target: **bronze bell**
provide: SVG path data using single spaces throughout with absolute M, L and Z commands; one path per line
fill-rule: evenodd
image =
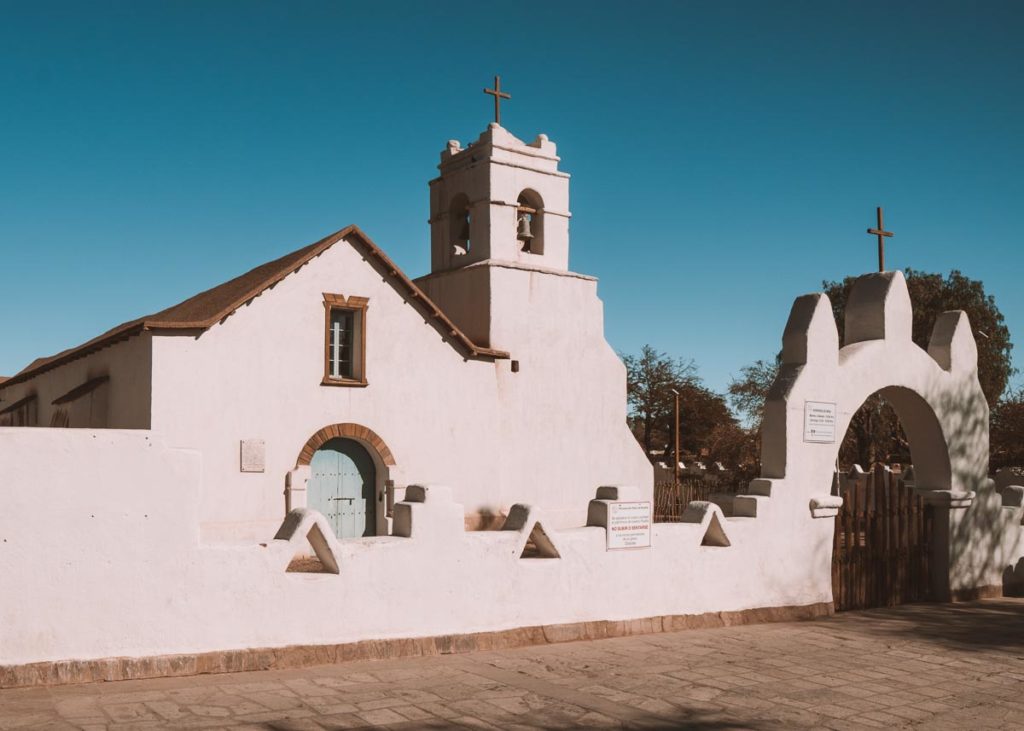
M 518 217 L 518 223 L 517 240 L 528 241 L 534 237 L 531 230 L 530 217 L 524 213 Z
M 470 238 L 470 224 L 468 216 L 463 216 L 459 225 L 456 240 L 460 242 L 467 242 Z

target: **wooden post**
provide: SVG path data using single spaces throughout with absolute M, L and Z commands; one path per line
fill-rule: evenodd
M 674 396 L 674 468 L 675 484 L 679 486 L 680 474 L 679 466 L 680 460 L 680 394 L 676 389 L 672 389 Z

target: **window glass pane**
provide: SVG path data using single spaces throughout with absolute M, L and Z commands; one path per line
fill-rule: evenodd
M 355 378 L 352 353 L 354 338 L 354 328 L 356 311 L 336 309 L 331 311 L 331 323 L 329 345 L 330 371 L 331 377 L 350 378 Z

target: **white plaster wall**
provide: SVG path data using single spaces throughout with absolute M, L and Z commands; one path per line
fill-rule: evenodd
M 600 332 L 590 281 L 548 292 L 553 280 L 516 269 L 495 282 L 545 309 L 555 297 L 587 314 L 578 342 L 569 341 L 598 372 L 574 371 L 587 365 L 534 355 L 516 376 L 494 364 L 464 362 L 381 281 L 360 265 L 353 251 L 343 246 L 277 286 L 274 298 L 263 296 L 202 338 L 162 338 L 155 343 L 162 369 L 153 375 L 161 432 L 0 428 L 0 578 L 0 663 L 147 655 L 477 632 L 523 626 L 812 604 L 830 601 L 835 498 L 828 495 L 835 446 L 802 442 L 802 400 L 836 400 L 841 430 L 865 396 L 877 389 L 906 389 L 901 411 L 915 448 L 915 470 L 936 507 L 936 545 L 947 551 L 950 590 L 994 585 L 1023 566 L 1020 491 L 1004 486 L 1001 495 L 982 474 L 987 433 L 965 318 L 950 318 L 926 355 L 887 320 L 885 337 L 864 338 L 840 352 L 830 308 L 820 296 L 797 300 L 784 340 L 783 370 L 766 419 L 766 469 L 783 473 L 751 482 L 750 493 L 733 500 L 737 517 L 721 518 L 729 547 L 701 546 L 705 522 L 654 525 L 651 549 L 607 553 L 603 528 L 556 528 L 558 518 L 585 511 L 592 489 L 560 489 L 556 470 L 542 477 L 524 464 L 552 455 L 531 441 L 516 412 L 531 415 L 556 393 L 529 388 L 539 401 L 527 402 L 514 379 L 558 366 L 568 372 L 563 385 L 573 403 L 587 394 L 570 380 L 608 385 L 618 379 L 586 331 Z M 517 531 L 463 532 L 458 524 L 463 507 L 429 500 L 412 508 L 411 535 L 331 542 L 339 574 L 290 574 L 284 568 L 302 544 L 270 539 L 263 527 L 268 510 L 280 515 L 280 485 L 308 433 L 337 420 L 365 423 L 386 439 L 406 472 L 421 471 L 424 482 L 454 477 L 456 499 L 531 502 L 560 559 L 519 559 L 525 535 Z M 396 336 L 368 352 L 368 378 L 385 384 L 385 396 L 366 400 L 369 389 L 333 389 L 327 400 L 317 395 L 320 372 L 305 351 L 322 349 L 320 290 L 370 296 L 370 329 L 377 310 Z M 230 430 L 268 439 L 268 474 L 237 475 L 237 444 Z M 610 429 L 587 432 L 610 443 L 621 436 L 612 430 L 612 406 L 597 404 Z M 507 332 L 530 354 L 530 337 L 544 337 L 544 326 Z M 885 314 L 903 315 L 898 282 L 889 284 Z M 233 360 L 250 365 L 241 377 L 203 371 Z M 262 536 L 243 545 L 212 545 L 201 533 L 223 537 Z M 588 482 L 608 467 L 595 447 Z M 246 352 L 252 341 L 278 343 L 278 351 Z M 541 411 L 532 428 L 542 429 L 561 412 Z M 455 406 L 466 410 L 464 422 L 437 418 Z M 947 468 L 932 452 L 938 439 L 949 452 Z M 562 448 L 586 450 L 586 439 L 574 434 Z M 406 369 L 387 365 L 401 362 L 400 347 L 414 348 Z M 359 291 L 335 286 L 340 271 Z M 717 510 L 697 503 L 686 515 Z M 248 510 L 249 524 L 229 523 Z M 564 434 L 578 425 L 563 421 Z
M 862 276 L 853 288 L 846 309 L 846 346 L 839 348 L 837 329 L 827 295 L 805 295 L 795 301 L 784 336 L 783 364 L 768 400 L 763 425 L 762 476 L 751 485 L 751 496 L 736 498 L 742 512 L 780 511 L 791 517 L 808 508 L 813 500 L 828 500 L 838 447 L 855 412 L 872 393 L 880 392 L 894 406 L 907 434 L 913 458 L 916 487 L 934 507 L 936 528 L 933 561 L 937 599 L 959 590 L 1001 585 L 1004 568 L 1017 563 L 1024 553 L 1019 507 L 1005 506 L 988 477 L 989 411 L 977 377 L 977 351 L 966 313 L 946 312 L 936 324 L 927 353 L 911 340 L 912 307 L 902 272 L 888 272 Z M 837 404 L 837 443 L 830 444 L 804 442 L 804 408 L 807 401 L 829 402 Z
M 531 327 L 538 335 L 512 340 L 523 370 L 512 374 L 509 361 L 468 361 L 349 244 L 341 242 L 200 336 L 158 336 L 153 339 L 153 430 L 175 447 L 197 449 L 203 456 L 203 485 L 199 511 L 204 540 L 256 542 L 272 535 L 284 514 L 284 482 L 306 441 L 325 425 L 352 422 L 371 428 L 388 444 L 397 463 L 389 475 L 400 486 L 414 481 L 450 484 L 468 513 L 502 513 L 513 501 L 531 502 L 544 507 L 555 525 L 582 525 L 587 499 L 600 484 L 651 484 L 651 469 L 625 426 L 625 372 L 603 339 L 600 305 L 592 281 L 561 277 L 552 280 L 527 278 L 516 296 L 535 322 L 515 321 L 514 328 Z M 323 387 L 323 292 L 368 297 L 366 352 L 367 388 Z M 239 472 L 239 440 L 251 438 L 266 440 L 266 473 Z
M 13 385 L 0 391 L 0 409 L 32 393 L 37 393 L 39 426 L 48 426 L 56 407 L 51 404 L 54 400 L 96 376 L 108 375 L 111 383 L 103 389 L 107 392 L 107 428 L 122 429 L 144 429 L 150 427 L 150 411 L 151 337 L 149 333 L 143 333 L 44 373 L 26 382 Z M 73 421 L 71 426 L 83 426 Z
M 653 499 L 653 468 L 627 427 L 626 373 L 624 364 L 604 339 L 602 303 L 597 296 L 597 282 L 593 278 L 567 273 L 556 273 L 517 266 L 490 266 L 492 301 L 499 312 L 492 322 L 492 340 L 519 360 L 519 374 L 500 374 L 501 443 L 524 445 L 525 451 L 502 450 L 503 470 L 512 477 L 503 486 L 505 502 L 530 502 L 550 510 L 560 505 L 571 506 L 563 525 L 581 525 L 586 513 L 580 510 L 580 497 L 590 497 L 595 486 L 580 481 L 579 470 L 590 480 L 601 475 L 601 484 L 621 484 L 639 486 L 643 499 Z M 522 485 L 544 485 L 543 497 L 519 497 Z
M 485 631 L 532 625 L 828 602 L 830 586 L 816 579 L 816 556 L 828 561 L 832 521 L 802 518 L 811 530 L 783 534 L 763 518 L 724 520 L 731 547 L 701 547 L 703 532 L 699 524 L 655 525 L 651 550 L 605 552 L 603 528 L 546 529 L 561 559 L 519 559 L 522 535 L 513 531 L 466 533 L 448 528 L 429 538 L 421 515 L 414 515 L 412 538 L 389 537 L 346 541 L 337 546 L 340 574 L 285 574 L 292 547 L 282 541 L 236 546 L 204 546 L 196 531 L 202 504 L 200 454 L 167 448 L 148 432 L 26 430 L 0 428 L 0 484 L 6 497 L 0 521 L 0 664 L 158 654 Z
M 0 491 L 3 495 L 0 529 L 0 662 L 20 662 L 32 657 L 89 657 L 101 650 L 151 645 L 174 617 L 186 617 L 203 603 L 200 595 L 189 596 L 190 577 L 195 575 L 194 551 L 198 546 L 198 500 L 200 467 L 198 455 L 157 446 L 147 430 L 35 429 L 0 427 Z

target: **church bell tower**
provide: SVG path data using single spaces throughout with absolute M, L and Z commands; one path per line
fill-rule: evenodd
M 477 141 L 462 149 L 457 141 L 450 141 L 441 155 L 440 176 L 430 182 L 432 260 L 432 274 L 487 260 L 524 263 L 549 268 L 568 270 L 568 174 L 559 171 L 555 144 L 542 134 L 529 144 L 523 142 L 493 122 Z
M 430 182 L 431 274 L 417 281 L 468 335 L 480 344 L 498 348 L 511 346 L 496 341 L 496 318 L 507 315 L 513 317 L 514 302 L 504 301 L 496 284 L 495 270 L 563 274 L 568 272 L 569 174 L 559 171 L 555 144 L 542 134 L 527 144 L 494 122 L 476 141 L 464 148 L 452 139 L 441 153 L 440 175 Z

